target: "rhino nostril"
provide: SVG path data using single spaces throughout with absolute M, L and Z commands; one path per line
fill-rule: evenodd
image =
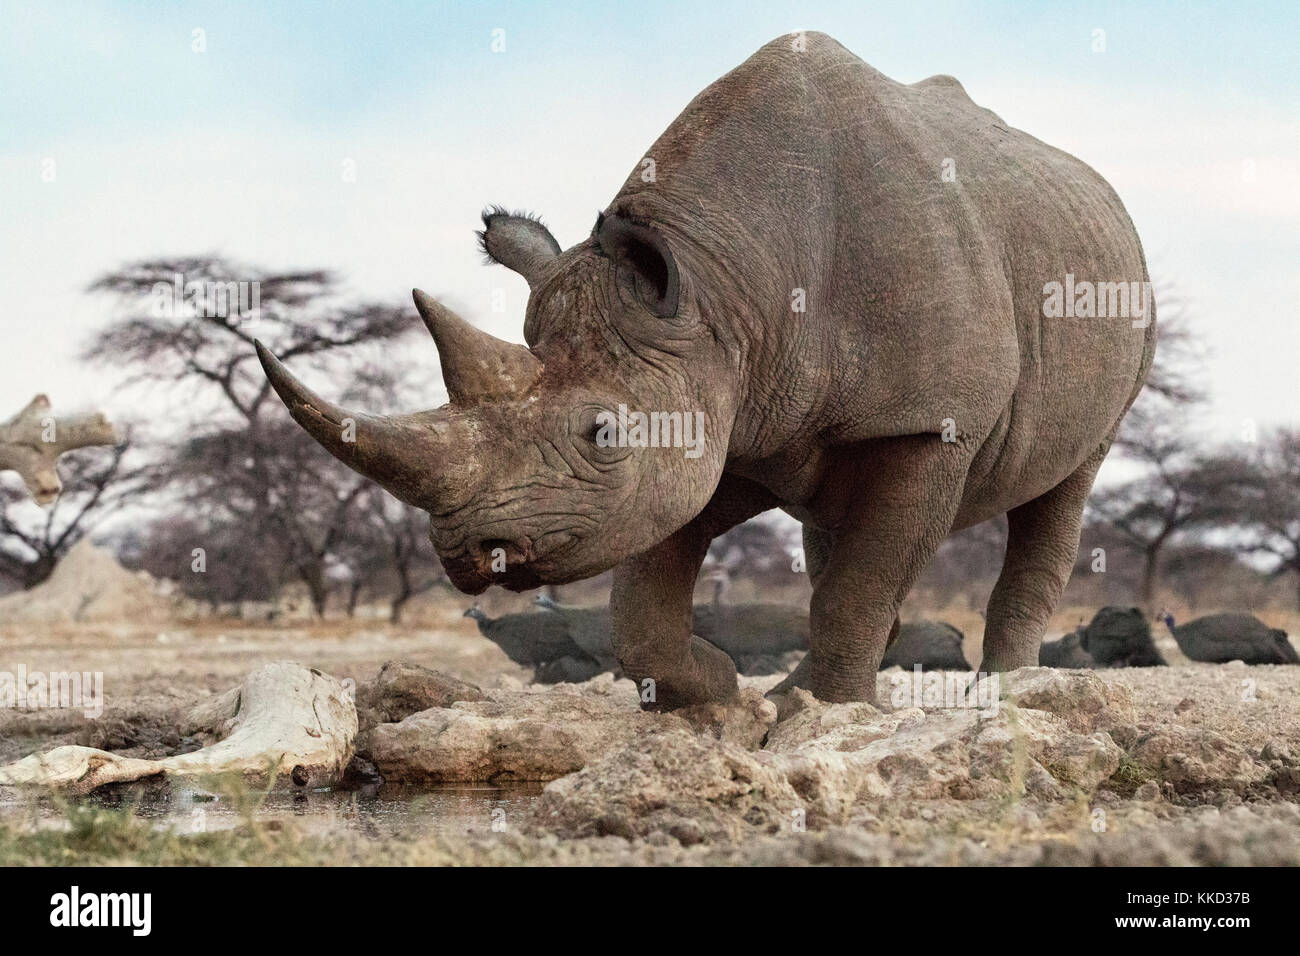
M 512 564 L 522 562 L 525 558 L 524 550 L 516 543 L 505 539 L 486 539 L 480 542 L 481 553 L 490 559 L 503 555 L 508 562 Z

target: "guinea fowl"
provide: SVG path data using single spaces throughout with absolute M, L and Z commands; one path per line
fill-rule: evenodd
M 721 604 L 716 589 L 713 604 L 695 604 L 693 632 L 729 654 L 742 674 L 757 675 L 782 672 L 789 669 L 785 656 L 793 652 L 806 651 L 808 644 L 808 615 L 805 609 L 772 603 Z M 610 613 L 607 607 L 571 607 L 559 604 L 549 597 L 539 596 L 534 602 L 566 622 L 570 639 L 592 657 L 607 662 L 606 669 L 618 672 L 613 648 Z
M 943 622 L 931 621 L 917 621 L 900 625 L 897 638 L 888 646 L 880 668 L 895 666 L 910 669 L 919 666 L 924 670 L 951 670 L 968 671 L 972 669 L 962 650 L 963 634 L 956 628 Z
M 608 607 L 573 607 L 562 605 L 545 595 L 539 595 L 533 602 L 547 613 L 542 615 L 552 619 L 562 626 L 570 641 L 589 657 L 602 665 L 602 669 L 618 673 L 617 660 L 612 647 L 610 617 Z
M 1081 631 L 1074 631 L 1057 640 L 1041 644 L 1039 650 L 1039 666 L 1069 669 L 1091 669 L 1097 666 L 1090 654 L 1081 647 Z
M 1080 647 L 1089 654 L 1099 667 L 1129 667 L 1164 666 L 1166 662 L 1155 646 L 1149 624 L 1140 609 L 1108 606 L 1099 610 L 1092 620 L 1080 632 Z
M 476 604 L 465 611 L 464 616 L 475 620 L 481 633 L 500 648 L 516 663 L 533 668 L 535 682 L 543 683 L 578 682 L 589 679 L 606 669 L 603 664 L 586 653 L 571 639 L 564 623 L 548 614 L 531 612 L 513 613 L 491 618 Z
M 1300 658 L 1283 630 L 1270 628 L 1253 615 L 1238 613 L 1220 613 L 1199 618 L 1180 626 L 1171 627 L 1170 631 L 1183 653 L 1192 661 L 1211 663 L 1226 663 L 1237 659 L 1251 665 L 1272 664 L 1300 664 Z

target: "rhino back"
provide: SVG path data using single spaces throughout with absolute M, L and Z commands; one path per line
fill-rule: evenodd
M 650 219 L 663 229 L 702 288 L 696 292 L 734 325 L 753 368 L 778 373 L 752 375 L 747 402 L 762 414 L 739 417 L 731 444 L 755 461 L 816 433 L 844 443 L 888 435 L 935 432 L 949 416 L 985 442 L 972 467 L 958 525 L 972 524 L 1038 496 L 1064 479 L 1106 442 L 1137 391 L 1151 357 L 1155 326 L 1135 330 L 1127 319 L 1043 319 L 1044 283 L 1072 274 L 1090 281 L 1146 281 L 1145 259 L 1131 222 L 1114 191 L 1083 162 L 1003 123 L 997 115 L 974 104 L 955 80 L 941 76 L 908 86 L 887 78 L 825 35 L 809 33 L 802 53 L 782 36 L 702 92 L 646 153 L 657 164 L 654 182 L 645 182 L 639 164 L 610 207 Z M 791 312 L 794 288 L 806 290 L 807 312 Z M 952 161 L 956 181 L 942 180 L 945 159 Z

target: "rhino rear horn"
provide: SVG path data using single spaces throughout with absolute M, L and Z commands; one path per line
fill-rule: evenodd
M 542 370 L 542 364 L 532 352 L 524 346 L 506 342 L 476 328 L 420 290 L 414 289 L 413 297 L 416 307 L 435 341 L 449 398 L 454 405 L 469 405 L 477 402 L 522 396 L 533 386 Z
M 500 207 L 492 207 L 481 215 L 485 228 L 477 233 L 481 249 L 489 259 L 507 267 L 524 277 L 532 289 L 537 289 L 549 272 L 549 267 L 561 252 L 559 244 L 545 226 L 537 218 L 521 213 L 511 213 Z

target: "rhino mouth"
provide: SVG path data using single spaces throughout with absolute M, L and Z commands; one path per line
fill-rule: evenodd
M 497 585 L 516 592 L 535 589 L 549 583 L 556 583 L 551 579 L 542 577 L 528 565 L 518 566 L 499 573 L 485 572 L 469 559 L 444 560 L 443 564 L 449 580 L 456 589 L 468 595 L 479 595 L 492 586 Z
M 530 590 L 549 584 L 564 584 L 583 579 L 592 573 L 587 562 L 580 562 L 570 569 L 567 560 L 581 543 L 581 538 L 571 532 L 554 532 L 547 536 L 558 539 L 548 547 L 539 547 L 529 541 L 515 543 L 504 540 L 485 539 L 467 544 L 453 554 L 440 556 L 449 581 L 459 590 L 470 595 L 480 594 L 490 586 L 497 585 L 516 592 Z

